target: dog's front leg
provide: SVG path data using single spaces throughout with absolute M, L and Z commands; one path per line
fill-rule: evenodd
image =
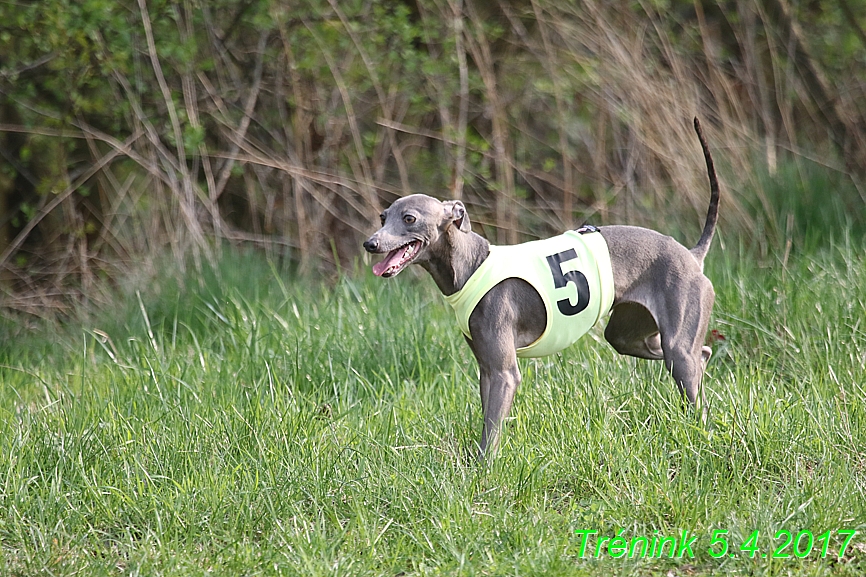
M 509 413 L 521 378 L 515 359 L 514 366 L 503 370 L 481 370 L 480 379 L 480 385 L 483 415 L 483 425 L 481 439 L 479 447 L 479 458 L 483 459 L 493 457 L 498 449 L 503 424 Z
M 491 459 L 495 454 L 499 445 L 504 420 L 508 417 L 516 392 L 521 380 L 512 334 L 510 330 L 501 331 L 489 330 L 476 330 L 476 338 L 468 342 L 478 362 L 480 377 L 480 393 L 483 417 L 483 424 L 479 450 L 479 460 Z

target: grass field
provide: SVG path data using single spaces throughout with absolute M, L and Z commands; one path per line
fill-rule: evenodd
M 181 292 L 168 280 L 130 292 L 113 308 L 52 333 L 29 334 L 4 324 L 0 384 L 0 574 L 19 575 L 611 575 L 862 575 L 866 566 L 866 263 L 863 242 L 841 238 L 826 248 L 760 263 L 735 246 L 713 247 L 707 269 L 718 293 L 712 328 L 723 334 L 704 380 L 711 411 L 706 426 L 681 409 L 675 387 L 661 365 L 617 356 L 596 331 L 561 356 L 522 362 L 523 380 L 498 460 L 487 469 L 467 459 L 481 431 L 476 366 L 432 281 L 409 273 L 388 282 L 363 272 L 330 285 L 311 285 L 250 256 L 229 257 L 222 268 Z M 679 555 L 652 555 L 660 537 L 677 537 Z M 620 536 L 636 548 L 619 558 L 622 543 L 600 539 Z M 858 530 L 838 557 L 849 530 Z

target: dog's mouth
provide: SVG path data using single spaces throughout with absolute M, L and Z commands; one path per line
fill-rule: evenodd
M 374 265 L 372 269 L 375 275 L 386 278 L 393 277 L 403 270 L 418 254 L 422 246 L 422 242 L 418 239 L 389 252 L 384 260 Z

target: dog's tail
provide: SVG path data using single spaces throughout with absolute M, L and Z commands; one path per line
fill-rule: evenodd
M 698 118 L 694 117 L 694 126 L 701 145 L 706 162 L 711 192 L 711 198 L 702 235 L 696 245 L 690 252 L 702 266 L 705 257 L 710 247 L 713 238 L 718 217 L 719 197 L 720 199 L 719 188 L 712 158 Z

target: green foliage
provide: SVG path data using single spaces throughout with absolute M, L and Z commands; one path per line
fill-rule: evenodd
M 822 62 L 835 71 L 863 69 L 866 64 L 866 53 L 864 49 L 862 33 L 866 22 L 866 8 L 861 3 L 846 0 L 842 2 L 830 2 L 826 1 L 795 3 L 796 14 L 801 21 L 808 22 L 814 33 L 810 38 L 814 52 L 820 56 Z M 854 81 L 856 76 L 843 76 L 840 81 Z
M 421 191 L 443 196 L 460 187 L 476 222 L 489 224 L 510 242 L 549 234 L 586 219 L 647 225 L 688 222 L 705 206 L 703 171 L 689 123 L 695 113 L 704 118 L 724 183 L 750 194 L 725 196 L 727 231 L 770 230 L 775 248 L 784 250 L 787 213 L 796 215 L 795 235 L 804 229 L 816 198 L 808 193 L 825 177 L 810 167 L 796 184 L 790 174 L 764 178 L 753 159 L 792 150 L 826 161 L 840 155 L 861 180 L 863 51 L 858 49 L 864 11 L 853 3 L 792 3 L 796 22 L 807 23 L 804 47 L 816 56 L 808 62 L 827 78 L 828 94 L 816 99 L 788 47 L 787 34 L 760 4 L 674 1 L 585 4 L 537 0 L 520 3 L 303 0 L 291 3 L 270 0 L 164 1 L 108 0 L 47 0 L 0 3 L 0 118 L 3 159 L 0 203 L 7 214 L 0 238 L 15 239 L 57 192 L 78 186 L 15 247 L 5 266 L 15 269 L 5 290 L 63 294 L 99 275 L 114 278 L 130 261 L 171 248 L 177 259 L 207 260 L 224 237 L 267 242 L 274 237 L 308 268 L 334 260 L 350 262 L 379 209 L 396 195 Z M 861 195 L 847 195 L 840 206 L 855 228 L 862 224 Z M 760 192 L 763 188 L 802 190 L 781 204 Z M 849 121 L 844 130 L 824 117 L 838 108 Z M 834 215 L 817 202 L 822 225 L 832 227 Z

